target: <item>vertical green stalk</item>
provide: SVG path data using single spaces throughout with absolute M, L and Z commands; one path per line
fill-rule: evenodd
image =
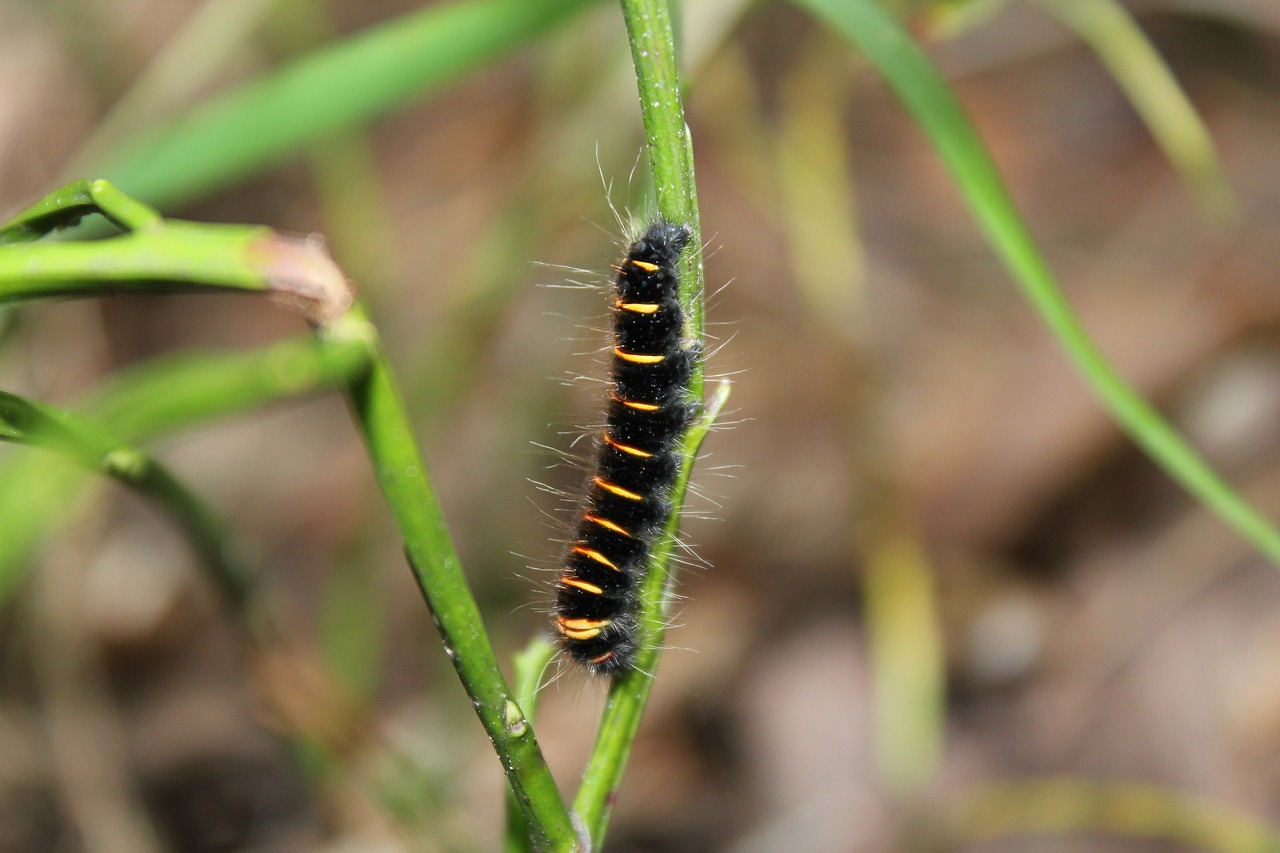
M 668 0 L 622 0 L 622 8 L 636 72 L 641 110 L 659 214 L 668 222 L 686 225 L 693 231 L 695 241 L 701 241 L 701 233 L 691 140 L 682 105 L 675 46 Z M 699 242 L 681 261 L 681 299 L 690 323 L 690 330 L 698 341 L 703 337 L 704 323 L 702 255 Z M 696 369 L 692 389 L 695 397 L 701 398 L 702 370 Z
M 680 296 L 691 326 L 685 331 L 700 344 L 704 337 L 703 274 L 700 245 L 702 232 L 698 214 L 698 190 L 694 181 L 694 160 L 676 66 L 676 44 L 667 0 L 621 0 L 635 72 L 659 212 L 667 222 L 687 225 L 694 234 L 694 247 L 680 260 Z M 654 550 L 640 588 L 640 651 L 634 668 L 614 680 L 595 741 L 573 808 L 588 831 L 594 849 L 602 843 L 613 801 L 630 755 L 661 652 L 668 608 L 669 566 L 689 476 L 698 448 L 729 392 L 724 383 L 698 425 L 687 432 L 680 446 L 685 459 L 673 490 L 671 520 Z M 697 364 L 689 387 L 695 402 L 703 401 L 703 369 Z
M 680 298 L 690 322 L 689 334 L 700 343 L 704 336 L 703 279 L 700 229 L 691 143 L 682 107 L 673 31 L 668 0 L 621 0 L 635 69 L 659 214 L 668 222 L 685 225 L 692 230 L 694 246 L 680 261 Z M 668 607 L 669 565 L 681 507 L 696 449 L 727 394 L 726 385 L 699 425 L 688 431 L 682 443 L 683 464 L 673 492 L 673 511 L 662 539 L 655 547 L 640 587 L 640 649 L 633 669 L 615 678 L 603 715 L 597 740 L 574 805 L 575 812 L 586 828 L 594 849 L 602 844 L 615 792 L 621 779 L 658 664 Z M 691 397 L 700 402 L 703 396 L 703 372 L 699 363 L 691 380 Z

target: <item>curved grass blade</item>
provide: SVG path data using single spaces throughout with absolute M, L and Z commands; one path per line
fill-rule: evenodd
M 875 65 L 935 146 L 997 253 L 1025 295 L 1121 427 L 1161 468 L 1269 559 L 1280 567 L 1280 533 L 1211 469 L 1150 405 L 1118 375 L 1087 335 L 1038 250 L 1003 183 L 989 152 L 956 98 L 925 53 L 887 13 L 871 0 L 793 0 L 850 40 Z
M 327 134 L 359 125 L 436 90 L 524 44 L 589 4 L 593 0 L 470 0 L 427 8 L 335 43 L 272 74 L 204 104 L 171 123 L 125 145 L 96 168 L 130 193 L 163 208 L 258 174 Z

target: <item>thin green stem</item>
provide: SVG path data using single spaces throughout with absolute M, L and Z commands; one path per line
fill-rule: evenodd
M 689 226 L 694 236 L 694 248 L 680 259 L 680 297 L 689 319 L 688 334 L 701 345 L 704 338 L 704 280 L 700 247 L 701 235 L 691 141 L 683 110 L 674 37 L 668 0 L 621 0 L 631 48 L 659 213 L 666 221 Z M 602 846 L 615 793 L 625 769 L 659 661 L 669 611 L 670 565 L 683 499 L 697 450 L 727 397 L 728 385 L 723 383 L 697 425 L 688 430 L 681 443 L 682 467 L 672 494 L 672 513 L 663 536 L 653 550 L 639 589 L 639 649 L 634 668 L 615 677 L 602 718 L 596 741 L 574 804 L 575 813 L 588 830 L 593 848 Z M 691 399 L 700 404 L 703 398 L 703 370 L 699 359 L 690 384 Z
M 368 373 L 350 386 L 347 396 L 355 419 L 364 436 L 375 474 L 404 538 L 406 554 L 448 654 L 497 753 L 537 850 L 555 851 L 579 850 L 580 842 L 529 723 L 501 673 L 475 601 L 466 582 L 409 423 L 399 389 L 384 357 L 378 356 Z
M 155 210 L 127 196 L 105 181 L 78 181 L 49 196 L 8 222 L 0 231 L 10 236 L 6 245 L 0 240 L 0 303 L 56 296 L 100 296 L 124 289 L 154 291 L 162 286 L 183 289 L 210 287 L 266 293 L 318 323 L 328 323 L 339 317 L 350 304 L 351 294 L 345 278 L 319 242 L 283 237 L 262 226 L 213 225 L 161 219 Z M 84 242 L 32 242 L 32 238 L 71 222 L 96 211 L 127 230 L 125 234 L 103 240 Z
M 122 446 L 135 444 L 234 413 L 244 412 L 285 398 L 312 394 L 345 383 L 366 369 L 370 353 L 368 333 L 346 318 L 317 336 L 287 340 L 255 352 L 187 355 L 149 364 L 113 378 L 80 407 L 80 415 L 107 432 Z M 8 596 L 25 572 L 27 555 L 58 517 L 65 517 L 87 481 L 82 472 L 54 457 L 28 454 L 0 463 L 0 519 L 4 519 L 4 536 L 0 538 L 0 603 Z
M 691 140 L 682 104 L 675 43 L 668 0 L 622 0 L 622 8 L 636 73 L 641 113 L 644 125 L 658 211 L 666 221 L 688 226 L 699 241 L 701 233 Z M 698 340 L 702 339 L 704 324 L 702 252 L 696 249 L 686 253 L 681 262 L 681 295 L 692 332 Z M 701 371 L 697 373 L 694 396 L 701 397 Z
M 246 260 L 250 250 L 272 232 L 262 227 L 216 226 L 171 222 L 161 229 L 84 243 L 60 242 L 13 245 L 0 252 L 0 301 L 8 302 L 46 297 L 103 295 L 124 289 L 140 289 L 155 293 L 163 285 L 190 289 L 193 284 L 267 293 L 269 286 L 263 274 Z
M 53 450 L 67 455 L 88 471 L 106 474 L 154 501 L 168 513 L 188 537 L 224 598 L 233 610 L 242 611 L 249 601 L 252 584 L 252 573 L 238 555 L 224 526 L 210 507 L 184 485 L 164 466 L 94 422 L 56 408 L 0 391 L 0 438 Z
M 58 228 L 76 224 L 84 216 L 99 212 L 90 190 L 90 181 L 80 180 L 66 185 L 12 217 L 0 227 L 0 246 L 33 241 Z
M 924 52 L 895 21 L 872 0 L 792 0 L 798 5 L 808 9 L 860 48 L 883 75 L 937 149 L 991 243 L 1025 295 L 1120 426 L 1167 473 L 1276 565 L 1280 567 L 1280 533 L 1207 465 L 1146 400 L 1124 381 L 1088 336 L 1043 259 L 1007 191 L 992 158 L 964 110 Z
M 518 707 L 523 710 L 526 719 L 530 725 L 534 723 L 537 711 L 539 691 L 544 673 L 556 654 L 556 648 L 546 635 L 540 634 L 532 640 L 526 648 L 514 656 L 516 680 L 515 694 Z M 506 853 L 530 853 L 533 848 L 527 825 L 513 791 L 509 787 L 505 796 L 506 824 L 504 847 Z
M 134 231 L 143 230 L 161 225 L 164 221 L 159 212 L 152 207 L 125 194 L 108 181 L 101 179 L 90 182 L 89 191 L 98 210 L 105 216 L 126 231 Z
M 76 225 L 85 216 L 98 213 L 123 230 L 135 230 L 152 226 L 161 221 L 158 213 L 153 209 L 125 195 L 105 180 L 76 180 L 58 189 L 12 217 L 0 227 L 0 246 L 33 241 L 57 229 Z
M 314 300 L 325 323 L 319 333 L 324 341 L 355 342 L 371 363 L 348 381 L 348 400 L 363 432 L 377 478 L 402 529 L 408 556 L 449 654 L 504 767 L 534 845 L 538 850 L 575 851 L 580 842 L 529 724 L 501 674 L 427 478 L 394 378 L 380 352 L 376 335 L 363 309 L 342 313 L 347 306 L 330 293 L 321 298 L 315 294 L 315 258 L 263 250 L 257 243 L 269 231 L 167 222 L 106 184 L 89 185 L 87 203 L 84 185 L 77 183 L 67 195 L 45 200 L 34 214 L 20 215 L 15 233 L 26 234 L 53 227 L 93 207 L 134 232 L 95 244 L 34 244 L 16 241 L 0 252 L 0 285 L 7 265 L 24 273 L 10 277 L 9 297 L 71 292 L 48 286 L 83 277 L 82 293 L 101 293 L 102 279 L 144 279 L 176 279 L 182 282 L 280 290 L 295 298 Z M 212 540 L 211 518 L 174 478 L 113 436 L 51 410 L 8 395 L 8 419 L 0 424 L 0 437 L 45 441 L 72 452 L 83 464 L 105 469 L 164 501 L 215 548 L 227 550 Z M 56 508 L 63 509 L 79 483 L 64 466 L 42 477 L 38 467 L 0 481 L 0 518 L 6 519 L 7 535 L 0 543 L 0 592 L 12 587 L 20 561 Z M 159 421 L 171 426 L 198 411 L 205 415 L 224 398 L 199 385 L 202 406 L 188 398 L 179 406 L 151 406 L 150 417 L 139 418 L 135 406 L 149 404 L 157 390 L 154 381 L 141 398 L 137 386 L 121 388 L 94 407 L 103 420 L 121 417 L 120 432 L 144 432 Z M 334 274 L 325 279 L 342 284 L 333 291 L 346 294 L 345 282 L 330 262 Z M 242 400 L 246 388 L 214 387 Z M 292 377 L 285 381 L 295 386 L 306 377 Z

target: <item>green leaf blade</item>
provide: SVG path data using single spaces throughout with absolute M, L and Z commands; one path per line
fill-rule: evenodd
M 528 42 L 532 36 L 556 26 L 593 0 L 471 0 L 423 10 L 338 42 L 279 71 L 207 103 L 173 123 L 125 147 L 98 169 L 125 191 L 162 208 L 250 177 L 282 161 L 309 143 L 363 123 L 434 91 Z
M 1129 386 L 1092 342 L 1061 291 L 1009 195 L 992 158 L 962 106 L 924 52 L 890 16 L 871 0 L 793 0 L 855 44 L 881 73 L 940 154 L 999 257 L 1011 271 L 1019 287 L 1120 426 L 1167 473 L 1270 560 L 1280 567 L 1280 533 L 1210 468 L 1145 399 Z

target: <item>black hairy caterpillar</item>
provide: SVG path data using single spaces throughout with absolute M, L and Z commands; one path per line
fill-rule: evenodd
M 671 513 L 670 494 L 680 465 L 676 445 L 697 410 L 687 398 L 691 373 L 698 350 L 684 338 L 684 315 L 677 297 L 677 258 L 691 238 L 690 229 L 658 220 L 628 248 L 625 259 L 615 267 L 610 393 L 605 426 L 597 441 L 595 464 L 557 587 L 554 625 L 564 651 L 592 673 L 616 673 L 632 666 L 637 648 L 638 585 L 652 546 Z

